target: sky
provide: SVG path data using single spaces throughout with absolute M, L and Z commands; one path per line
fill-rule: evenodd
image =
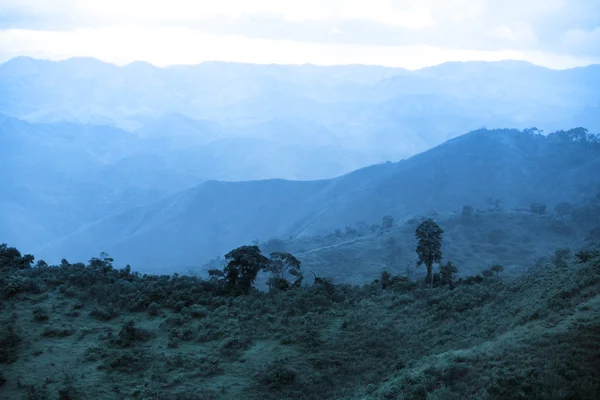
M 120 65 L 143 60 L 155 65 L 192 64 L 213 60 L 258 63 L 301 64 L 308 63 L 322 65 L 345 64 L 370 64 L 414 69 L 450 61 L 518 59 L 557 69 L 600 63 L 600 0 L 252 0 L 0 0 L 0 63 L 19 55 L 54 60 L 76 57 L 93 57 Z

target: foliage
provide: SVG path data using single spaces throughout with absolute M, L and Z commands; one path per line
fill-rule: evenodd
M 440 266 L 440 285 L 447 285 L 452 288 L 454 286 L 456 278 L 458 271 L 457 267 L 452 264 L 449 260 L 446 264 Z
M 564 249 L 557 249 L 554 254 L 552 260 L 553 263 L 556 267 L 565 268 L 568 266 L 568 262 L 572 255 L 572 254 L 571 250 L 567 248 L 562 248 Z
M 16 269 L 26 269 L 31 268 L 35 256 L 28 254 L 22 256 L 19 250 L 13 247 L 10 247 L 6 244 L 0 244 L 0 271 L 4 272 Z
M 65 351 L 58 354 L 46 353 L 47 360 L 60 360 L 62 366 L 81 366 L 82 378 L 76 382 L 43 383 L 50 395 L 62 391 L 68 397 L 97 385 L 96 390 L 114 390 L 116 398 L 188 398 L 192 385 L 199 394 L 209 393 L 211 398 L 286 399 L 432 398 L 436 399 L 491 398 L 565 398 L 594 399 L 600 387 L 596 377 L 600 372 L 597 360 L 600 341 L 597 303 L 600 296 L 600 257 L 588 247 L 585 262 L 567 260 L 568 268 L 539 268 L 517 277 L 490 279 L 477 276 L 455 281 L 453 291 L 444 286 L 446 271 L 455 271 L 451 262 L 440 265 L 439 287 L 416 283 L 384 271 L 378 283 L 359 286 L 336 284 L 315 274 L 315 283 L 292 290 L 268 292 L 251 291 L 245 296 L 232 296 L 215 283 L 192 277 L 146 275 L 66 263 L 61 266 L 15 270 L 10 275 L 35 280 L 44 293 L 13 296 L 1 303 L 6 309 L 24 310 L 49 314 L 52 326 L 28 322 L 28 331 L 20 333 L 13 351 L 18 357 L 19 341 L 25 340 L 27 347 L 49 349 L 59 340 Z M 98 323 L 84 312 L 78 317 L 67 317 L 67 311 L 110 306 L 123 318 Z M 20 357 L 2 370 L 11 379 L 21 370 L 28 382 L 40 378 L 30 370 L 36 357 Z M 30 385 L 3 385 L 16 398 L 22 397 Z M 150 306 L 160 309 L 163 319 L 147 315 Z M 10 325 L 16 328 L 16 321 L 3 320 L 2 329 Z M 90 370 L 99 376 L 82 379 Z
M 418 243 L 416 251 L 418 256 L 418 261 L 417 266 L 425 264 L 427 268 L 427 274 L 426 281 L 431 281 L 431 285 L 433 285 L 433 277 L 432 272 L 433 264 L 441 262 L 442 256 L 441 248 L 442 244 L 442 235 L 444 231 L 439 226 L 433 219 L 429 218 L 423 221 L 416 229 L 415 233 Z
M 504 267 L 503 266 L 498 264 L 494 264 L 490 269 L 492 272 L 496 273 L 497 276 L 502 272 L 504 271 Z
M 290 288 L 298 288 L 301 286 L 303 279 L 303 275 L 300 271 L 301 262 L 295 257 L 289 253 L 273 252 L 270 256 L 270 261 L 267 269 L 273 276 L 269 281 L 269 287 L 273 290 L 286 290 Z M 297 278 L 295 280 L 291 285 L 285 278 L 286 273 Z
M 20 329 L 16 327 L 13 321 L 1 321 L 0 328 L 0 363 L 14 363 L 18 358 L 18 347 L 22 340 L 22 337 Z
M 531 212 L 535 214 L 541 215 L 545 214 L 547 206 L 544 204 L 535 202 L 537 203 L 531 203 L 530 208 Z
M 385 215 L 382 219 L 382 221 L 381 225 L 382 229 L 388 229 L 392 228 L 394 224 L 394 220 L 393 216 L 389 215 Z
M 263 270 L 267 270 L 270 264 L 270 260 L 266 257 L 262 255 L 258 246 L 255 245 L 251 246 L 242 246 L 231 251 L 224 256 L 228 263 L 224 271 L 224 278 L 227 289 L 236 294 L 247 294 L 251 288 L 254 281 L 259 271 Z

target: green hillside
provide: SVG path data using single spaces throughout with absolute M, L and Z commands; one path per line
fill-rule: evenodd
M 444 230 L 444 260 L 450 260 L 459 266 L 459 275 L 474 275 L 495 264 L 503 265 L 507 274 L 516 275 L 547 262 L 549 254 L 560 248 L 574 249 L 584 244 L 591 230 L 600 226 L 600 200 L 595 200 L 583 206 L 573 206 L 569 214 L 560 214 L 551 210 L 540 215 L 530 209 L 514 210 L 474 210 L 472 214 L 461 212 L 432 215 Z M 381 223 L 371 226 L 364 224 L 339 229 L 327 235 L 280 241 L 284 249 L 296 255 L 306 267 L 320 275 L 332 277 L 335 281 L 351 284 L 363 284 L 385 269 L 395 274 L 418 278 L 424 276 L 424 270 L 416 268 L 417 255 L 414 250 L 416 246 L 415 230 L 420 218 L 412 218 L 404 222 L 395 222 L 391 228 L 383 228 Z M 270 241 L 266 241 L 262 246 L 268 253 Z
M 591 247 L 513 278 L 501 275 L 461 281 L 454 286 L 433 287 L 400 279 L 385 288 L 378 282 L 360 287 L 332 283 L 321 279 L 297 289 L 267 293 L 256 291 L 234 297 L 224 294 L 216 280 L 205 281 L 184 276 L 139 275 L 127 269 L 115 270 L 107 258 L 91 259 L 89 265 L 64 263 L 50 268 L 42 263 L 30 269 L 31 257 L 21 257 L 17 250 L 2 245 L 0 249 L 0 322 L 0 397 L 32 399 L 446 399 L 596 399 L 600 389 L 600 251 Z

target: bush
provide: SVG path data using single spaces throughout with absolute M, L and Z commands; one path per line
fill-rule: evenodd
M 47 313 L 44 309 L 40 307 L 36 307 L 33 311 L 32 313 L 33 315 L 33 319 L 38 322 L 43 322 L 48 321 L 49 317 Z
M 144 329 L 139 328 L 135 327 L 135 323 L 132 319 L 124 324 L 119 333 L 118 338 L 114 342 L 118 345 L 122 347 L 131 347 L 135 346 L 139 342 L 143 342 L 148 340 L 153 337 L 152 333 Z
M 108 307 L 97 307 L 93 310 L 91 311 L 90 315 L 97 319 L 101 321 L 108 321 L 118 316 L 118 314 L 114 307 L 109 305 Z
M 148 306 L 147 310 L 148 314 L 153 317 L 159 315 L 160 311 L 160 307 L 157 303 L 153 302 Z
M 280 390 L 295 383 L 297 376 L 297 372 L 286 364 L 287 359 L 276 361 L 268 365 L 266 369 L 257 375 L 257 379 L 259 383 L 265 386 L 270 390 Z
M 531 212 L 536 214 L 541 215 L 545 214 L 547 206 L 545 204 L 539 203 L 532 203 L 530 206 L 530 208 Z
M 21 333 L 19 329 L 15 327 L 14 323 L 4 321 L 0 327 L 0 363 L 11 363 L 15 362 L 18 358 L 18 347 L 22 339 L 20 333 Z
M 56 337 L 61 338 L 72 335 L 74 332 L 73 328 L 67 327 L 46 327 L 43 332 L 42 335 L 45 337 Z
M 567 248 L 562 248 L 564 249 L 560 249 L 556 250 L 552 259 L 553 264 L 557 267 L 562 268 L 566 268 L 568 265 L 568 261 L 571 257 L 571 250 Z
M 574 255 L 579 263 L 584 263 L 595 258 L 600 257 L 600 252 L 599 250 L 591 249 L 583 249 L 579 251 Z

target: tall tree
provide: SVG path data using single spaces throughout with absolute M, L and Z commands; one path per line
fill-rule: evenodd
M 257 275 L 260 270 L 266 270 L 270 266 L 271 260 L 263 255 L 257 245 L 251 246 L 242 246 L 235 249 L 226 254 L 225 257 L 228 263 L 224 270 L 225 282 L 229 289 L 236 293 L 240 293 L 244 294 L 248 293 Z
M 427 268 L 427 275 L 426 279 L 433 287 L 433 275 L 432 271 L 434 263 L 440 263 L 442 258 L 441 245 L 442 247 L 442 235 L 444 232 L 440 226 L 432 219 L 428 218 L 421 223 L 417 228 L 415 233 L 418 243 L 416 251 L 418 258 L 417 267 L 424 263 Z
M 303 279 L 303 275 L 300 271 L 301 262 L 296 257 L 289 253 L 278 252 L 271 253 L 271 261 L 267 270 L 273 274 L 268 283 L 271 289 L 284 290 L 300 287 Z M 295 282 L 291 285 L 285 277 L 286 274 L 296 277 Z

